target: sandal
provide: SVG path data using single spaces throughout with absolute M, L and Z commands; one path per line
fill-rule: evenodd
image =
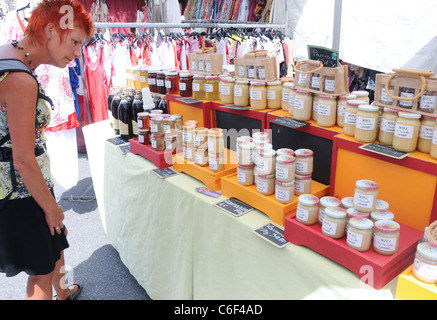
M 83 287 L 78 283 L 76 282 L 67 287 L 67 288 L 70 292 L 69 296 L 64 300 L 76 300 L 79 296 L 81 292 Z M 74 285 L 76 285 L 78 287 L 77 291 L 73 293 L 70 287 Z

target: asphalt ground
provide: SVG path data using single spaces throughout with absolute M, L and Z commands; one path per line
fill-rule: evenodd
M 78 282 L 84 285 L 79 300 L 151 300 L 145 290 L 138 283 L 120 259 L 119 254 L 109 242 L 103 228 L 99 210 L 95 197 L 87 155 L 79 153 L 79 177 L 77 185 L 67 191 L 55 182 L 55 195 L 58 202 L 64 209 L 65 218 L 64 223 L 68 229 L 68 239 L 70 246 L 65 252 L 66 277 L 67 283 Z M 16 276 L 8 278 L 0 272 L 0 300 L 25 300 L 26 285 L 28 276 L 23 272 Z

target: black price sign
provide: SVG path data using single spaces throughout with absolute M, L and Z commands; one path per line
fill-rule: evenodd
M 289 244 L 289 242 L 285 240 L 284 235 L 284 230 L 272 223 L 267 223 L 267 224 L 260 227 L 252 231 L 256 234 L 265 240 L 269 242 L 275 246 L 279 248 L 283 248 Z
M 324 67 L 335 68 L 339 66 L 339 56 L 338 51 L 323 47 L 315 46 L 308 45 L 308 55 L 309 59 L 322 62 Z
M 254 209 L 250 206 L 243 202 L 239 200 L 234 198 L 230 198 L 230 199 L 225 200 L 215 204 L 213 205 L 235 216 L 240 216 Z
M 410 155 L 412 153 L 407 153 L 399 151 L 390 146 L 388 146 L 376 142 L 372 143 L 371 143 L 360 146 L 359 148 L 368 151 L 376 153 L 400 160 Z
M 269 121 L 272 123 L 284 126 L 292 129 L 296 129 L 310 125 L 310 123 L 296 120 L 290 117 L 282 117 Z
M 161 169 L 155 169 L 151 171 L 160 177 L 164 179 L 177 174 L 177 172 L 170 168 L 165 168 Z
M 178 98 L 180 99 L 176 99 L 179 101 L 187 104 L 191 104 L 198 103 L 202 102 L 202 101 L 191 98 Z

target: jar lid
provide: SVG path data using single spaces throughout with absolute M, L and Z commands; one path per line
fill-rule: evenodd
M 235 82 L 235 79 L 230 77 L 226 77 L 219 79 L 223 82 Z
M 237 164 L 237 166 L 238 168 L 243 169 L 252 170 L 254 167 L 254 165 L 243 165 Z
M 208 128 L 204 127 L 196 127 L 195 130 L 196 133 L 204 132 L 208 132 Z
M 252 142 L 253 141 L 252 137 L 248 136 L 241 136 L 236 139 L 237 144 L 248 142 Z
M 291 88 L 295 85 L 294 84 L 293 82 L 285 82 L 284 84 L 283 82 L 283 87 L 290 88 Z
M 153 114 L 157 114 L 162 115 L 163 114 L 163 110 L 153 110 L 149 113 Z
M 346 216 L 346 210 L 340 207 L 327 207 L 325 210 L 325 214 L 333 218 L 345 218 Z
M 295 151 L 295 156 L 298 157 L 309 157 L 313 156 L 313 151 L 309 149 L 299 149 Z
M 393 109 L 388 107 L 384 107 L 384 112 L 398 114 L 399 112 L 399 110 Z
M 274 174 L 269 174 L 265 175 L 261 174 L 258 175 L 258 178 L 270 179 L 274 179 L 275 178 L 275 174 L 273 173 Z
M 140 133 L 144 133 L 143 134 L 148 132 L 151 130 L 149 129 L 138 129 L 139 134 Z
M 421 115 L 416 113 L 406 112 L 399 112 L 399 114 L 397 114 L 401 117 L 411 119 L 420 119 L 421 117 Z
M 361 100 L 347 100 L 346 103 L 347 105 L 352 106 L 357 106 L 362 105 L 367 103 Z
M 379 186 L 377 183 L 370 180 L 359 180 L 357 181 L 356 182 L 356 187 L 361 189 L 368 190 L 377 190 Z
M 287 148 L 281 148 L 276 151 L 276 153 L 278 156 L 283 155 L 289 155 L 294 156 L 295 153 L 294 150 Z
M 281 85 L 281 82 L 279 81 L 270 81 L 272 82 L 267 82 L 267 86 L 277 85 Z
M 358 108 L 359 110 L 364 111 L 371 112 L 375 112 L 379 110 L 380 109 L 376 106 L 371 105 L 367 105 L 363 104 L 365 105 L 359 105 Z
M 279 155 L 281 156 L 277 156 L 276 159 L 277 162 L 286 163 L 294 163 L 295 161 L 295 157 L 290 155 Z
M 218 76 L 214 75 L 209 75 L 205 76 L 205 79 L 208 80 L 214 80 L 218 79 Z
M 149 116 L 149 112 L 139 112 L 137 115 L 137 117 L 145 117 Z
M 370 220 L 366 218 L 360 218 L 354 217 L 349 220 L 349 226 L 352 226 L 356 228 L 364 230 L 368 230 L 373 228 L 373 222 Z
M 312 174 L 307 175 L 303 175 L 295 174 L 295 179 L 306 180 L 306 179 L 310 179 L 312 178 Z
M 389 220 L 380 220 L 375 222 L 375 229 L 376 229 L 382 232 L 390 233 L 397 232 L 400 230 L 400 226 L 397 222 Z
M 261 149 L 261 151 L 260 149 L 258 153 L 259 155 L 259 156 L 263 157 L 265 156 L 270 157 L 274 157 L 276 155 L 276 151 L 272 149 Z
M 160 115 L 156 116 L 152 116 L 150 120 L 153 121 L 162 121 L 165 119 Z
M 264 82 L 256 81 L 252 81 L 250 82 L 251 86 L 264 86 L 267 84 Z
M 175 133 L 172 134 L 168 133 L 166 134 L 165 135 L 165 140 L 172 140 L 176 138 L 177 136 L 177 134 Z
M 236 84 L 249 84 L 249 81 L 247 80 L 236 80 Z
M 263 132 L 259 131 L 260 132 L 254 132 L 252 135 L 253 138 L 256 139 L 262 139 L 269 138 L 269 134 L 267 132 Z
M 354 91 L 350 94 L 353 94 L 360 97 L 365 97 L 369 96 L 369 92 L 367 91 L 361 90 L 357 90 L 359 91 Z
M 342 100 L 354 100 L 358 97 L 354 94 L 347 94 L 339 96 L 339 99 Z
M 258 139 L 256 139 L 252 142 L 255 144 L 255 148 L 261 150 L 265 149 L 263 150 L 272 149 L 273 147 L 274 146 L 267 141 L 269 140 L 262 140 L 254 141 Z
M 189 73 L 180 73 L 180 75 L 178 76 L 183 77 L 193 77 L 193 75 Z
M 151 134 L 151 137 L 155 138 L 159 138 L 164 137 L 164 134 Z
M 203 75 L 194 75 L 194 77 L 192 78 L 197 79 L 205 79 L 205 76 Z
M 394 219 L 394 215 L 391 211 L 385 210 L 376 210 L 372 212 L 371 211 L 370 217 L 374 220 L 392 220 Z
M 367 218 L 371 215 L 369 213 L 365 213 L 358 211 L 355 207 L 351 207 L 347 209 L 347 211 L 348 217 L 353 218 L 351 217 Z
M 310 206 L 314 206 L 319 205 L 320 201 L 318 197 L 310 194 L 303 194 L 298 197 L 298 202 L 304 205 Z
M 417 251 L 422 255 L 432 260 L 437 260 L 437 244 L 435 244 L 428 242 L 423 242 L 417 245 Z
M 178 74 L 178 72 L 173 71 L 169 71 L 164 74 L 167 76 L 177 76 Z
M 275 180 L 276 185 L 286 187 L 290 187 L 294 185 L 294 180 L 290 182 L 280 182 L 282 181 Z
M 341 205 L 341 201 L 337 198 L 330 196 L 325 196 L 320 199 L 320 204 L 325 207 L 332 207 L 339 206 Z
M 180 114 L 173 114 L 172 116 L 178 119 L 181 119 L 183 116 Z
M 336 97 L 334 96 L 322 94 L 321 95 L 320 93 L 319 98 L 329 100 L 335 99 Z
M 389 208 L 389 203 L 383 200 L 379 200 L 378 198 L 376 206 L 377 211 L 378 210 L 388 210 Z
M 311 92 L 306 90 L 298 89 L 297 88 L 296 93 L 301 94 L 311 94 Z
M 354 197 L 345 197 L 341 199 L 341 202 L 344 207 L 349 208 L 353 207 L 354 203 Z
M 422 118 L 426 119 L 437 120 L 437 117 L 429 115 L 422 115 Z
M 219 158 L 224 156 L 224 153 L 222 152 L 220 153 L 208 153 L 208 156 L 212 158 Z

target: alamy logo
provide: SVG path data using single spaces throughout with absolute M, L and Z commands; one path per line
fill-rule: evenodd
M 59 12 L 62 14 L 64 14 L 61 19 L 60 21 L 60 25 L 61 29 L 74 29 L 74 12 L 72 7 L 68 5 L 65 5 L 61 7 Z

